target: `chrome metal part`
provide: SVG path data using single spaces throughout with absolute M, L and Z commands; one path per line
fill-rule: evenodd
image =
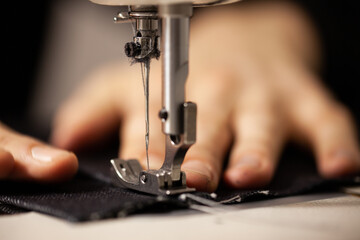
M 159 15 L 162 19 L 162 34 L 161 38 L 162 56 L 162 66 L 163 86 L 162 90 L 163 112 L 166 112 L 167 118 L 162 120 L 163 124 L 163 133 L 171 135 L 178 135 L 183 134 L 184 130 L 182 125 L 180 122 L 182 119 L 182 111 L 181 104 L 183 104 L 185 99 L 185 84 L 188 74 L 188 62 L 189 40 L 189 27 L 190 17 L 192 13 L 192 4 L 183 4 L 181 5 L 159 6 Z
M 180 179 L 181 165 L 183 162 L 185 155 L 187 151 L 196 141 L 196 120 L 197 108 L 196 104 L 191 102 L 186 103 L 182 104 L 183 116 L 182 124 L 184 129 L 184 134 L 179 136 L 175 135 L 167 135 L 166 139 L 165 154 L 165 159 L 161 169 L 165 170 L 171 173 L 172 179 L 176 181 Z
M 162 167 L 158 170 L 143 170 L 137 160 L 132 160 L 126 161 L 119 159 L 111 160 L 113 175 L 114 173 L 114 183 L 120 186 L 147 193 L 161 195 L 168 195 L 177 194 L 196 190 L 187 187 L 185 173 L 181 171 L 181 165 L 188 149 L 196 140 L 196 104 L 189 102 L 185 102 L 185 84 L 188 73 L 189 27 L 190 18 L 192 14 L 192 3 L 183 3 L 181 4 L 159 5 L 157 9 L 152 6 L 130 6 L 127 11 L 120 12 L 115 19 L 116 22 L 135 21 L 136 25 L 133 40 L 125 45 L 125 52 L 127 56 L 149 67 L 150 58 L 159 57 L 158 23 L 160 19 L 162 24 L 161 32 L 162 70 L 162 99 L 163 107 L 159 114 L 163 125 L 163 132 L 166 136 L 165 149 L 165 159 Z M 145 100 L 149 96 L 145 93 Z
M 186 185 L 185 173 L 181 171 L 181 180 L 176 182 L 172 181 L 171 176 L 166 172 L 161 170 L 154 170 L 142 171 L 139 162 L 136 160 L 127 160 L 115 159 L 111 161 L 112 166 L 112 170 L 114 173 L 114 183 L 118 186 L 135 190 L 141 192 L 157 195 L 172 195 L 195 191 L 195 189 L 189 188 Z M 124 167 L 122 170 L 119 166 L 120 165 Z
M 185 0 L 134 0 L 90 0 L 90 1 L 98 4 L 107 5 L 118 6 L 135 4 L 144 5 L 159 5 L 174 4 L 178 4 L 186 2 L 192 3 L 194 7 L 201 7 L 205 6 L 222 5 L 240 1 L 242 0 Z
M 167 135 L 166 138 L 166 147 L 165 160 L 162 166 L 159 170 L 142 170 L 140 163 L 136 160 L 130 160 L 126 161 L 121 159 L 115 159 L 111 160 L 114 183 L 119 186 L 129 188 L 138 191 L 158 195 L 171 195 L 194 191 L 195 189 L 186 187 L 186 174 L 180 169 L 185 155 L 190 146 L 196 142 L 196 113 L 197 111 L 196 104 L 189 102 L 183 104 L 184 118 L 183 122 L 186 134 L 180 136 L 179 139 L 174 139 L 173 136 Z
M 129 6 L 128 11 L 123 11 L 118 14 L 114 19 L 115 23 L 131 22 L 135 22 L 135 30 L 132 42 L 126 43 L 124 49 L 127 56 L 135 60 L 140 61 L 144 61 L 148 59 L 154 58 L 158 58 L 160 56 L 159 45 L 159 35 L 158 30 L 159 22 L 157 14 L 157 8 L 152 6 Z

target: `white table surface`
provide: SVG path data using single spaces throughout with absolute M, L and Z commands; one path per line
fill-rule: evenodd
M 193 210 L 175 211 L 171 213 L 137 215 L 119 219 L 113 219 L 83 223 L 70 223 L 60 219 L 33 212 L 21 214 L 0 216 L 0 240 L 25 239 L 48 240 L 81 239 L 94 240 L 117 239 L 140 239 L 144 240 L 153 239 L 202 239 L 206 240 L 215 239 L 320 239 L 328 240 L 333 239 L 360 239 L 360 196 L 343 193 L 324 193 L 299 196 L 249 203 L 238 204 L 235 209 L 228 210 L 215 214 L 209 214 L 198 212 Z M 360 188 L 352 188 L 359 192 Z

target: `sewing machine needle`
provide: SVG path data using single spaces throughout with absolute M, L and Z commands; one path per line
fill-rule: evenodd
M 141 63 L 141 69 L 143 82 L 145 101 L 145 125 L 146 129 L 145 136 L 146 156 L 147 164 L 147 170 L 149 170 L 150 169 L 149 164 L 149 157 L 148 153 L 149 141 L 149 78 L 150 64 L 150 60 L 148 59 L 146 59 L 144 63 Z

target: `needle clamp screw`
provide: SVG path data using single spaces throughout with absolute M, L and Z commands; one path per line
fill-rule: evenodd
M 167 120 L 168 116 L 168 112 L 164 109 L 161 109 L 159 112 L 159 118 L 164 121 Z

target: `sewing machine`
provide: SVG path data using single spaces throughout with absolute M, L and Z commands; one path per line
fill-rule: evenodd
M 125 54 L 135 62 L 139 62 L 142 66 L 142 71 L 146 104 L 146 121 L 147 125 L 145 134 L 146 150 L 148 149 L 149 130 L 148 123 L 148 88 L 150 59 L 162 57 L 162 102 L 163 106 L 159 113 L 162 124 L 162 131 L 166 135 L 165 148 L 165 159 L 161 168 L 157 170 L 148 169 L 144 171 L 137 160 L 112 159 L 111 164 L 115 184 L 122 187 L 157 195 L 169 195 L 195 191 L 195 189 L 187 187 L 185 173 L 180 169 L 187 151 L 196 141 L 196 116 L 197 108 L 195 103 L 185 101 L 185 83 L 188 73 L 189 22 L 192 15 L 193 7 L 199 7 L 223 4 L 239 1 L 239 0 L 113 0 L 90 0 L 98 4 L 120 6 L 120 11 L 114 19 L 115 23 L 130 22 L 134 23 L 134 32 L 133 41 L 126 43 L 124 48 Z

